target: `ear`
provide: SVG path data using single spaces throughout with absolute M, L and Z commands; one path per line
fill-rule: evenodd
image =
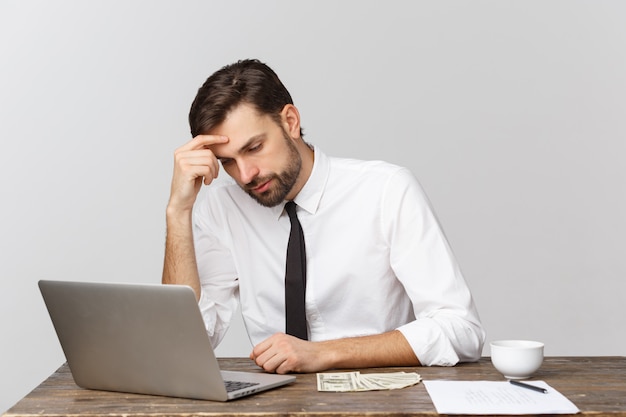
M 291 137 L 295 139 L 300 137 L 300 117 L 298 109 L 292 104 L 288 104 L 284 106 L 281 112 L 281 118 L 283 123 L 283 127 Z

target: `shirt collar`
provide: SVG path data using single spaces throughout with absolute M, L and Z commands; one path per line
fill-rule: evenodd
M 315 214 L 319 207 L 320 202 L 328 179 L 330 166 L 329 159 L 317 146 L 314 146 L 314 161 L 311 173 L 307 181 L 294 200 L 297 205 L 311 214 Z M 279 212 L 279 216 L 283 211 L 284 205 L 282 205 Z

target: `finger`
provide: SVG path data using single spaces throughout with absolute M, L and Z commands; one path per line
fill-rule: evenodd
M 202 166 L 206 166 L 217 172 L 219 169 L 219 164 L 217 158 L 211 153 L 207 150 L 210 153 L 205 154 L 201 151 L 192 151 L 186 154 L 179 155 L 178 159 L 180 162 L 181 166 L 187 167 Z
M 228 137 L 220 135 L 198 135 L 187 144 L 191 146 L 191 149 L 198 149 L 207 148 L 212 145 L 219 144 L 223 144 L 229 141 Z
M 285 359 L 281 361 L 278 365 L 273 371 L 274 373 L 281 374 L 286 374 L 294 371 L 295 370 L 291 368 L 289 364 L 289 361 L 286 357 Z
M 217 177 L 219 170 L 219 164 L 216 158 L 210 150 L 192 150 L 190 151 L 177 152 L 176 157 L 176 163 L 182 170 L 195 170 L 196 167 L 208 167 L 211 172 L 211 179 Z
M 177 148 L 175 153 L 188 151 L 191 150 L 208 149 L 208 147 L 212 145 L 219 144 L 227 143 L 229 139 L 225 136 L 219 135 L 198 135 L 187 142 L 178 148 Z
M 262 355 L 257 358 L 257 365 L 264 369 L 267 372 L 277 372 L 277 370 L 286 359 L 282 352 L 272 350 L 266 352 Z
M 281 352 L 275 346 L 274 340 L 276 339 L 276 335 L 274 335 L 256 345 L 250 355 L 257 365 L 268 372 L 274 372 L 277 367 L 279 366 L 282 361 L 279 356 Z
M 266 339 L 255 346 L 254 346 L 252 351 L 250 355 L 251 359 L 255 360 L 258 358 L 269 349 L 272 345 L 272 344 L 271 340 L 273 336 L 270 336 L 270 338 Z

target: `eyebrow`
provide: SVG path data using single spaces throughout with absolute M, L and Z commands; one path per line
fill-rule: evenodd
M 257 141 L 266 137 L 266 133 L 262 133 L 255 135 L 248 139 L 245 144 L 241 146 L 237 153 L 241 153 L 245 151 L 245 150 L 253 145 L 253 143 Z
M 260 133 L 249 138 L 236 152 L 236 154 L 240 154 L 244 152 L 250 147 L 257 141 L 266 137 L 266 133 Z M 231 159 L 231 157 L 221 156 L 216 155 L 217 159 L 222 160 L 227 160 Z

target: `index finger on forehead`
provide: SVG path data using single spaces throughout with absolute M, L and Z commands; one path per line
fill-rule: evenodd
M 197 149 L 205 148 L 209 148 L 211 145 L 220 144 L 228 142 L 228 138 L 224 136 L 218 135 L 199 135 L 194 137 L 192 142 L 194 142 L 194 147 Z

